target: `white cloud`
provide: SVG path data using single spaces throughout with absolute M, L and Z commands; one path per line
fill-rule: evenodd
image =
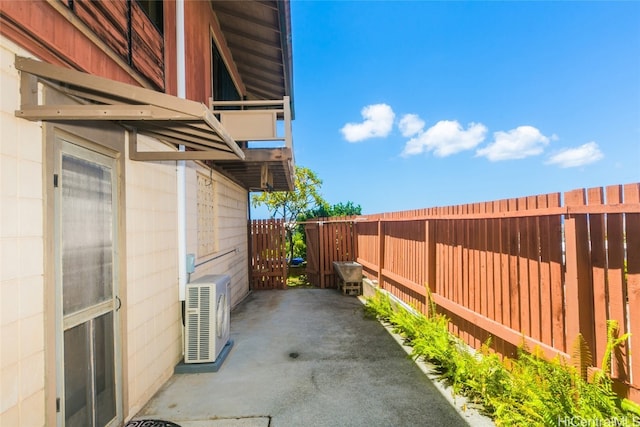
M 375 137 L 386 137 L 392 130 L 395 114 L 389 105 L 385 104 L 375 104 L 364 107 L 361 112 L 364 121 L 360 123 L 347 123 L 341 130 L 345 139 L 350 142 L 356 142 Z
M 507 132 L 501 131 L 494 132 L 494 141 L 486 147 L 476 151 L 476 156 L 485 156 L 491 161 L 497 161 L 515 159 L 520 159 L 531 156 L 540 154 L 544 151 L 545 146 L 549 144 L 550 139 L 542 134 L 537 128 L 530 126 L 520 126 Z
M 482 142 L 485 138 L 487 129 L 483 124 L 477 123 L 470 123 L 466 130 L 456 121 L 442 120 L 424 132 L 420 132 L 417 136 L 409 140 L 406 144 L 402 153 L 403 156 L 407 156 L 419 154 L 428 151 L 433 151 L 436 156 L 441 157 L 445 157 L 466 150 L 472 149 Z
M 604 157 L 604 155 L 600 150 L 597 144 L 592 141 L 575 148 L 564 149 L 549 158 L 546 164 L 554 164 L 564 168 L 577 167 L 593 163 L 598 161 Z
M 425 125 L 425 123 L 418 115 L 414 114 L 406 114 L 400 119 L 398 126 L 403 136 L 408 137 L 415 135 L 422 131 Z

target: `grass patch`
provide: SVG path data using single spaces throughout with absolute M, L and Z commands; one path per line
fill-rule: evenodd
M 308 280 L 306 273 L 306 262 L 301 265 L 297 266 L 289 266 L 287 274 L 287 288 L 312 288 L 314 287 Z
M 600 372 L 587 381 L 581 376 L 581 369 L 567 365 L 559 359 L 545 360 L 537 349 L 530 353 L 521 347 L 517 359 L 500 358 L 489 350 L 489 341 L 477 352 L 471 351 L 463 342 L 448 331 L 448 318 L 430 309 L 431 316 L 416 315 L 391 302 L 386 294 L 376 290 L 375 296 L 368 299 L 365 309 L 366 314 L 391 323 L 396 333 L 402 334 L 408 345 L 413 347 L 412 358 L 422 358 L 435 366 L 441 378 L 451 385 L 455 394 L 466 396 L 472 402 L 480 406 L 486 414 L 492 418 L 498 426 L 540 426 L 579 425 L 638 425 L 640 418 L 637 405 L 625 399 L 620 399 L 612 390 L 612 382 L 608 373 Z M 609 344 L 605 362 L 613 350 L 626 336 L 616 338 L 616 322 L 609 322 Z M 578 341 L 577 351 L 582 351 Z

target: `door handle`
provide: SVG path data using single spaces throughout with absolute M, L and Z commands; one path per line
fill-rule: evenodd
M 117 306 L 115 310 L 116 312 L 119 311 L 122 305 L 121 299 L 117 296 L 115 297 L 117 304 Z

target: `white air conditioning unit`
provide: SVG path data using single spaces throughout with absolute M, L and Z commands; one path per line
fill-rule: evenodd
M 226 275 L 208 275 L 186 285 L 185 318 L 185 350 L 184 363 L 207 363 L 214 362 L 229 339 L 230 317 L 230 297 L 229 293 L 230 277 Z

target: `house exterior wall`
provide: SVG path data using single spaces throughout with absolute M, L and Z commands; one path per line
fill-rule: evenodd
M 185 22 L 191 23 L 185 29 L 185 56 L 189 77 L 186 82 L 186 98 L 202 102 L 208 105 L 209 98 L 212 94 L 212 85 L 211 72 L 212 62 L 211 57 L 212 45 L 212 38 L 218 41 L 220 49 L 226 58 L 231 58 L 231 54 L 228 50 L 217 19 L 212 11 L 210 3 L 205 1 L 187 1 L 185 5 Z M 233 61 L 228 61 L 226 65 L 236 82 L 241 82 L 238 72 Z
M 19 108 L 19 74 L 12 66 L 15 54 L 29 55 L 15 44 L 0 36 L 0 76 L 2 83 L 2 95 L 0 99 L 0 326 L 0 426 L 45 425 L 45 382 L 44 285 L 43 186 L 42 125 L 14 118 L 14 110 Z
M 125 161 L 126 175 L 126 245 L 127 257 L 126 278 L 127 284 L 126 299 L 127 315 L 126 336 L 127 352 L 125 358 L 128 376 L 124 381 L 128 388 L 128 414 L 135 414 L 171 375 L 174 367 L 180 360 L 182 349 L 181 307 L 178 298 L 177 191 L 175 162 L 150 163 L 127 160 Z M 163 144 L 140 135 L 137 143 L 144 149 L 169 149 Z
M 47 163 L 47 141 L 43 124 L 15 117 L 14 111 L 20 108 L 19 75 L 14 66 L 15 55 L 34 57 L 33 53 L 22 48 L 4 36 L 0 36 L 0 73 L 2 88 L 0 100 L 0 304 L 0 425 L 17 426 L 56 425 L 56 401 L 55 338 L 51 334 L 55 305 L 50 267 L 53 262 L 51 248 L 47 247 L 47 232 L 53 220 L 48 214 L 50 201 L 45 176 L 50 167 Z M 123 254 L 119 284 L 122 301 L 121 329 L 124 419 L 133 417 L 172 374 L 175 366 L 182 358 L 182 325 L 178 286 L 177 211 L 176 162 L 137 162 L 128 159 L 128 153 L 122 148 L 123 166 L 121 199 L 123 238 L 119 249 Z M 232 305 L 236 305 L 249 292 L 247 238 L 247 191 L 229 179 L 197 162 L 187 162 L 187 252 L 197 253 L 198 210 L 197 203 L 197 173 L 211 176 L 215 183 L 216 205 L 215 222 L 216 252 L 196 258 L 197 267 L 192 279 L 211 273 L 231 275 L 232 281 Z M 171 149 L 158 141 L 138 134 L 140 149 Z M 127 147 L 128 134 L 122 129 L 122 147 Z
M 71 64 L 75 67 L 90 73 L 126 83 L 150 85 L 148 79 L 132 70 L 126 63 L 110 50 L 101 39 L 94 34 L 70 12 L 68 6 L 62 2 L 3 0 L 0 4 L 0 12 L 8 18 L 3 23 L 2 32 L 14 41 L 22 46 L 30 45 L 31 53 L 42 60 L 55 65 L 66 65 Z
M 197 163 L 190 162 L 187 172 L 187 253 L 196 254 L 196 269 L 189 279 L 194 280 L 208 274 L 226 274 L 231 277 L 230 290 L 232 307 L 238 304 L 249 292 L 248 268 L 248 240 L 247 236 L 248 206 L 248 194 L 246 190 L 224 176 L 214 172 L 212 177 L 216 204 L 215 220 L 217 224 L 215 228 L 216 250 L 213 254 L 205 255 L 198 253 L 198 240 L 197 231 L 198 217 L 197 174 L 201 173 L 208 177 L 210 170 Z

